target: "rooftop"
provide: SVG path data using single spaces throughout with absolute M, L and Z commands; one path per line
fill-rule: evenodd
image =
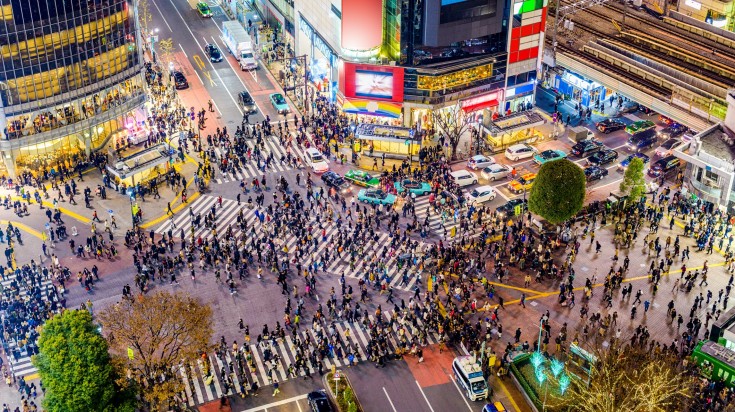
M 702 148 L 706 153 L 721 159 L 727 162 L 732 162 L 735 158 L 735 133 L 724 125 L 721 123 L 701 133 L 699 137 L 702 144 Z

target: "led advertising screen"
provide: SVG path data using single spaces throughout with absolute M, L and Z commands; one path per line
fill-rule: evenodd
M 355 96 L 362 97 L 366 97 L 386 99 L 391 99 L 393 96 L 393 74 L 389 72 L 380 72 L 360 70 L 356 70 L 355 77 Z

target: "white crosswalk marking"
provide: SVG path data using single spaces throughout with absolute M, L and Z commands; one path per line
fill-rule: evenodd
M 281 158 L 287 155 L 287 151 L 284 147 L 280 145 L 276 138 L 268 138 L 263 141 L 265 147 L 262 151 L 263 156 L 267 157 L 268 155 L 273 154 L 274 160 L 264 172 L 260 167 L 262 163 L 258 164 L 254 157 L 247 162 L 240 165 L 240 169 L 234 173 L 222 173 L 217 167 L 214 180 L 219 184 L 227 183 L 235 181 L 237 182 L 252 179 L 256 177 L 260 177 L 265 173 L 281 173 L 294 169 L 290 165 L 281 162 Z M 220 159 L 226 156 L 226 149 L 218 147 L 214 147 L 210 149 L 216 154 L 216 158 Z M 301 158 L 298 150 L 292 150 L 291 155 Z M 248 141 L 249 147 L 254 147 L 254 142 Z

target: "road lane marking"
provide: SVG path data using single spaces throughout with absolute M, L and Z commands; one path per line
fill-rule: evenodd
M 278 406 L 284 405 L 308 398 L 306 394 L 290 398 L 260 406 L 244 410 L 241 412 L 252 412 L 267 411 L 267 408 L 270 408 Z
M 385 387 L 382 388 L 384 392 L 386 397 L 388 400 L 393 411 L 393 412 L 397 412 L 397 411 L 390 397 L 389 396 Z
M 185 51 L 183 47 L 179 42 L 178 44 L 179 46 L 182 51 L 187 59 L 188 59 L 188 56 Z
M 171 27 L 167 21 L 164 15 L 154 0 L 153 2 L 152 2 L 158 11 L 162 18 L 164 22 L 168 28 L 170 32 L 174 32 L 173 31 Z
M 201 58 L 198 54 L 193 54 L 193 59 L 199 68 L 200 70 L 204 71 L 204 67 L 205 65 Z
M 250 92 L 250 91 L 238 74 L 236 69 L 234 68 L 229 60 L 230 59 L 224 59 L 228 64 L 233 71 L 238 80 L 239 80 L 243 87 L 246 91 Z M 253 101 L 258 109 L 265 118 L 265 114 L 255 98 L 252 96 L 253 97 Z M 222 50 L 222 49 L 219 45 L 214 37 L 212 37 L 212 39 L 215 45 Z
M 448 375 L 452 381 L 455 387 L 459 393 L 461 398 L 462 398 L 470 411 L 472 412 L 473 410 L 468 401 L 465 395 L 457 384 L 455 379 L 453 375 Z
M 427 397 L 425 393 L 418 382 L 419 381 L 415 381 L 416 384 L 424 398 L 431 412 L 434 412 L 434 410 Z
M 210 72 L 208 71 L 203 71 L 203 75 L 210 81 L 210 85 L 214 87 L 218 86 L 217 85 L 212 78 Z

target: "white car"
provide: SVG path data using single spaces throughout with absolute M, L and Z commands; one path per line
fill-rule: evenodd
M 497 163 L 487 167 L 482 170 L 481 175 L 484 179 L 492 181 L 508 177 L 512 171 L 512 166 L 497 164 Z
M 496 163 L 495 158 L 489 157 L 482 155 L 475 155 L 469 159 L 467 164 L 467 168 L 475 170 L 480 170 L 491 165 Z
M 326 160 L 320 151 L 314 148 L 308 148 L 306 151 L 306 155 L 307 159 L 314 171 L 314 172 L 318 174 L 323 173 L 329 170 L 329 166 Z
M 684 141 L 678 138 L 670 138 L 663 142 L 655 151 L 655 156 L 662 158 L 673 154 L 673 151 L 684 145 L 685 143 Z
M 533 147 L 524 143 L 512 145 L 505 151 L 505 157 L 512 161 L 517 161 L 521 159 L 532 158 L 538 151 Z
M 458 186 L 462 187 L 478 183 L 478 179 L 476 174 L 472 172 L 465 170 L 457 170 L 459 171 L 454 171 L 450 173 L 455 182 Z
M 476 188 L 466 195 L 467 199 L 470 204 L 480 204 L 489 201 L 493 200 L 497 195 L 493 187 L 487 185 L 483 185 Z

